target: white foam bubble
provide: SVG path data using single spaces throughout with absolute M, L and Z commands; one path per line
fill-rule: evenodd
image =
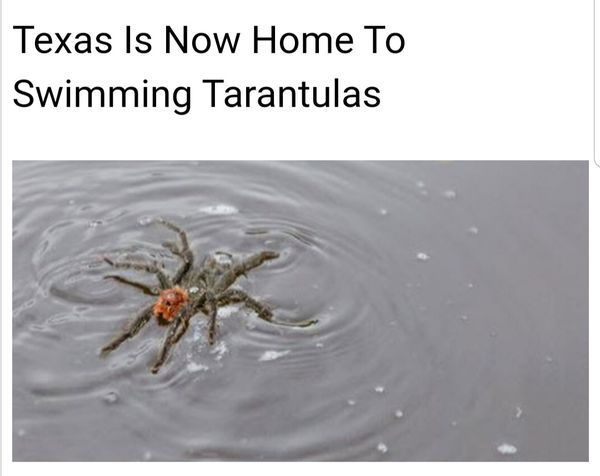
M 119 398 L 118 393 L 114 391 L 109 391 L 101 398 L 108 404 L 113 404 L 117 402 Z
M 430 258 L 431 257 L 427 254 L 423 252 L 418 252 L 416 256 L 417 259 L 421 261 L 428 261 Z
M 232 305 L 228 306 L 222 307 L 218 309 L 217 314 L 219 318 L 227 318 L 234 314 L 234 313 L 238 311 L 239 307 L 234 305 Z
M 209 367 L 200 363 L 190 362 L 187 366 L 187 370 L 191 373 L 197 372 L 200 371 L 205 371 L 209 369 Z
M 384 393 L 385 389 L 384 386 L 377 386 L 374 388 L 375 392 L 382 394 L 380 393 Z
M 225 265 L 233 263 L 232 262 L 232 260 L 231 256 L 226 253 L 220 252 L 219 253 L 215 253 L 213 257 L 214 257 L 215 261 L 220 264 L 225 264 Z
M 229 215 L 238 213 L 239 210 L 235 207 L 231 205 L 223 204 L 218 204 L 214 205 L 206 206 L 200 208 L 199 211 L 206 214 L 213 215 Z
M 399 419 L 401 419 L 404 415 L 403 411 L 399 410 L 396 410 L 395 413 L 395 417 Z
M 150 225 L 153 221 L 153 218 L 150 216 L 140 216 L 137 221 L 140 226 L 146 226 Z
M 216 355 L 215 360 L 219 362 L 228 351 L 227 345 L 226 345 L 225 341 L 221 340 L 211 351 L 211 355 L 212 354 Z
M 501 454 L 506 455 L 513 455 L 517 453 L 517 448 L 513 445 L 507 443 L 503 443 L 497 447 L 497 451 Z
M 386 444 L 382 442 L 379 442 L 377 446 L 377 450 L 381 453 L 384 454 L 388 452 L 388 448 Z
M 279 351 L 269 350 L 270 351 L 266 351 L 259 357 L 258 361 L 270 361 L 275 360 L 286 355 L 290 353 L 290 350 Z
M 452 200 L 456 198 L 457 196 L 457 192 L 451 189 L 450 189 L 445 191 L 444 190 L 443 194 L 446 199 Z

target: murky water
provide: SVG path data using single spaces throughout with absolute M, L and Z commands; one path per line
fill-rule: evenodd
M 14 162 L 13 323 L 13 459 L 24 460 L 579 460 L 588 458 L 588 163 L 242 162 Z M 169 218 L 187 228 L 196 257 L 219 250 L 242 255 L 265 249 L 278 250 L 282 256 L 241 279 L 237 285 L 273 307 L 279 320 L 319 318 L 317 327 L 306 329 L 281 328 L 265 323 L 244 308 L 222 308 L 217 345 L 207 346 L 204 318 L 196 318 L 158 377 L 148 371 L 166 331 L 153 322 L 104 360 L 97 353 L 150 298 L 102 277 L 109 271 L 101 258 L 106 255 L 165 260 L 170 270 L 177 264 L 160 244 L 173 236 L 150 221 L 158 215 Z

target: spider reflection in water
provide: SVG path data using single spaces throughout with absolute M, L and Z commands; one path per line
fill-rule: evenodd
M 255 312 L 259 318 L 276 325 L 302 328 L 316 324 L 317 320 L 309 320 L 297 323 L 287 323 L 274 320 L 271 309 L 259 302 L 240 289 L 231 288 L 238 278 L 267 261 L 278 258 L 279 254 L 273 251 L 262 251 L 239 261 L 233 260 L 229 263 L 224 263 L 211 256 L 206 257 L 200 267 L 194 267 L 194 256 L 189 246 L 187 235 L 180 227 L 164 219 L 158 219 L 154 221 L 179 234 L 180 245 L 170 242 L 162 244 L 182 262 L 171 277 L 155 263 L 150 263 L 127 261 L 115 261 L 104 257 L 105 262 L 116 269 L 133 270 L 155 275 L 158 281 L 158 288 L 134 281 L 119 275 L 107 275 L 104 279 L 112 279 L 122 284 L 136 288 L 145 294 L 157 297 L 156 301 L 142 309 L 122 333 L 101 349 L 101 354 L 105 355 L 116 349 L 125 341 L 135 336 L 154 316 L 159 325 L 170 326 L 161 350 L 151 370 L 153 374 L 158 372 L 166 360 L 172 347 L 180 340 L 187 330 L 191 318 L 200 312 L 208 316 L 208 341 L 210 345 L 214 344 L 217 330 L 217 311 L 219 307 L 235 304 L 243 304 Z

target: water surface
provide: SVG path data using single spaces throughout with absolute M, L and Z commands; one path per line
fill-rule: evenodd
M 13 299 L 13 458 L 20 461 L 67 460 L 585 460 L 588 455 L 588 165 L 584 162 L 438 162 L 14 162 Z M 162 260 L 170 270 L 177 264 L 160 244 L 173 236 L 151 222 L 162 215 L 187 229 L 196 258 L 218 250 L 243 255 L 270 248 L 282 256 L 241 279 L 237 285 L 272 306 L 279 320 L 319 319 L 319 325 L 309 329 L 277 328 L 242 308 L 222 308 L 217 345 L 207 346 L 204 319 L 197 317 L 158 377 L 148 371 L 166 331 L 152 323 L 104 360 L 97 353 L 150 298 L 101 277 L 109 272 L 102 256 Z

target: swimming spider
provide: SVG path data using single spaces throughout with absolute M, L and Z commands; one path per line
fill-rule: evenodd
M 161 350 L 152 368 L 152 373 L 157 373 L 166 360 L 170 350 L 182 337 L 188 328 L 190 319 L 200 311 L 208 317 L 208 341 L 211 346 L 214 342 L 217 328 L 217 311 L 219 307 L 240 303 L 251 309 L 262 319 L 273 324 L 292 327 L 307 327 L 315 324 L 317 320 L 310 320 L 297 323 L 287 323 L 274 320 L 272 312 L 267 306 L 257 301 L 240 289 L 229 289 L 239 277 L 267 261 L 275 259 L 280 255 L 273 251 L 263 251 L 252 255 L 243 260 L 229 263 L 221 263 L 213 257 L 206 257 L 199 268 L 194 268 L 194 255 L 190 249 L 186 233 L 176 225 L 161 218 L 154 221 L 179 234 L 180 247 L 170 241 L 162 245 L 181 260 L 181 264 L 172 276 L 167 275 L 156 263 L 149 264 L 141 262 L 125 261 L 116 262 L 104 257 L 104 261 L 114 268 L 134 270 L 155 275 L 159 284 L 158 289 L 118 275 L 108 275 L 104 277 L 135 288 L 147 295 L 158 297 L 154 303 L 143 308 L 125 330 L 101 350 L 101 354 L 105 355 L 116 349 L 126 340 L 134 337 L 154 315 L 159 325 L 166 325 L 170 326 Z M 231 257 L 228 253 L 220 252 Z

